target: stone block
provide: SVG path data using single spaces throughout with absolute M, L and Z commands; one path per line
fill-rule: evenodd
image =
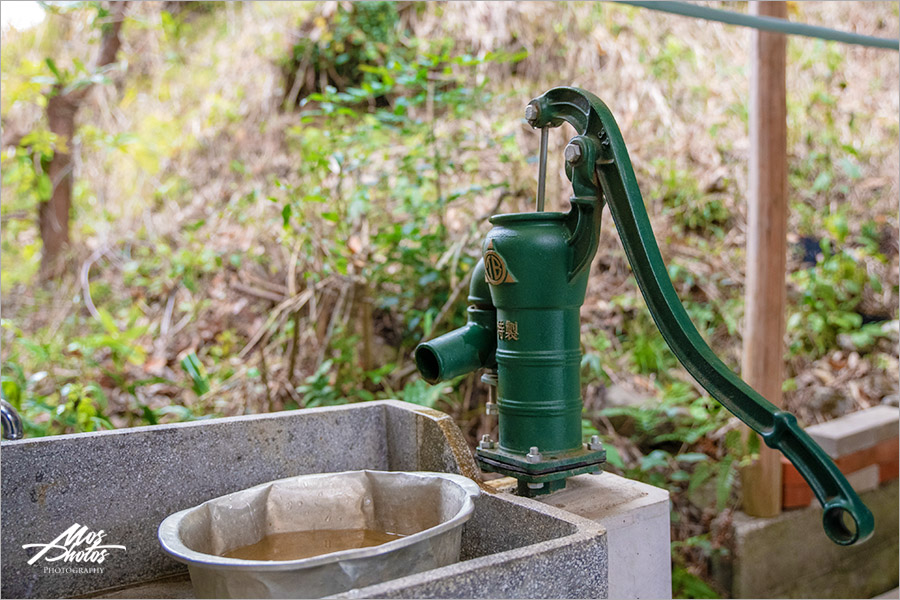
M 604 529 L 592 521 L 535 501 L 507 494 L 482 494 L 476 501 L 474 516 L 464 527 L 460 562 L 441 568 L 338 594 L 332 598 L 607 598 L 608 549 Z
M 898 437 L 898 424 L 900 424 L 900 408 L 882 405 L 849 414 L 834 420 L 806 428 L 806 432 L 818 443 L 829 456 L 836 459 L 876 445 L 880 442 Z
M 609 598 L 626 599 L 649 598 L 671 598 L 670 510 L 669 493 L 665 490 L 609 473 L 579 475 L 569 479 L 565 490 L 536 498 L 542 502 L 599 523 L 606 529 L 609 558 Z
M 818 504 L 809 508 L 787 511 L 774 518 L 754 518 L 741 513 L 735 513 L 730 532 L 733 542 L 729 559 L 715 564 L 715 576 L 734 598 L 869 598 L 898 586 L 898 482 L 894 480 L 859 496 L 874 514 L 875 526 L 874 536 L 864 543 L 848 547 L 835 544 L 828 539 L 822 527 L 822 511 Z
M 879 484 L 879 476 L 880 470 L 878 464 L 873 464 L 853 472 L 847 475 L 847 480 L 856 492 L 859 493 L 876 489 Z

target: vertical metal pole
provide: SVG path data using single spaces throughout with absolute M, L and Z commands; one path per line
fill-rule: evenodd
M 788 207 L 787 176 L 786 87 L 785 75 L 787 39 L 785 35 L 754 30 L 751 37 L 750 146 L 748 215 L 746 247 L 745 328 L 743 339 L 742 378 L 776 406 L 783 407 L 782 388 L 785 321 L 785 275 L 787 246 L 786 242 Z M 780 514 L 782 502 L 782 476 L 780 454 L 761 443 L 759 460 L 742 471 L 743 510 L 752 516 L 768 517 Z M 785 1 L 751 2 L 751 14 L 787 19 L 787 9 Z
M 544 126 L 541 130 L 538 183 L 536 210 L 539 212 L 544 212 L 545 200 L 546 174 L 547 165 L 548 143 L 549 127 Z

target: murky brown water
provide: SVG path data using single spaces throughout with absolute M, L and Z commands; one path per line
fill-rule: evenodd
M 222 557 L 250 560 L 268 561 L 281 560 L 298 560 L 333 552 L 374 546 L 405 537 L 404 535 L 368 529 L 348 529 L 344 530 L 321 530 L 278 533 L 268 535 L 258 542 L 226 552 Z

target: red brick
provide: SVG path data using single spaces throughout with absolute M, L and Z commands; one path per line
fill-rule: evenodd
M 783 507 L 788 509 L 793 508 L 802 508 L 810 505 L 813 500 L 814 496 L 812 491 L 804 481 L 802 484 L 787 484 L 783 486 Z
M 898 478 L 898 470 L 900 470 L 900 439 L 894 438 L 840 458 L 835 461 L 839 469 L 846 475 L 874 464 L 879 464 L 879 479 L 880 483 Z M 793 466 L 787 458 L 782 456 L 783 498 L 783 507 L 788 508 L 795 508 L 809 505 L 814 497 L 812 491 L 797 469 Z
M 885 441 L 875 446 L 876 450 L 876 456 L 879 463 L 886 462 L 897 461 L 900 456 L 900 438 L 893 438 L 895 439 Z

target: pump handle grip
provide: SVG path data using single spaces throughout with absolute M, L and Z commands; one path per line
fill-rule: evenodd
M 805 478 L 823 507 L 823 526 L 827 535 L 837 544 L 848 545 L 868 539 L 875 528 L 873 516 L 834 463 L 822 449 L 798 424 L 794 415 L 777 408 L 736 375 L 715 355 L 694 326 L 677 295 L 656 242 L 625 144 L 616 122 L 607 106 L 593 94 L 576 88 L 560 87 L 550 90 L 532 102 L 537 108 L 536 119 L 530 121 L 534 127 L 559 126 L 564 121 L 574 126 L 582 138 L 593 139 L 598 155 L 591 165 L 572 167 L 568 170 L 576 196 L 587 197 L 586 189 L 594 186 L 594 193 L 608 204 L 628 259 L 654 321 L 674 354 L 691 375 L 719 402 L 760 435 L 768 446 L 780 450 Z M 853 527 L 844 521 L 845 515 L 853 519 Z

